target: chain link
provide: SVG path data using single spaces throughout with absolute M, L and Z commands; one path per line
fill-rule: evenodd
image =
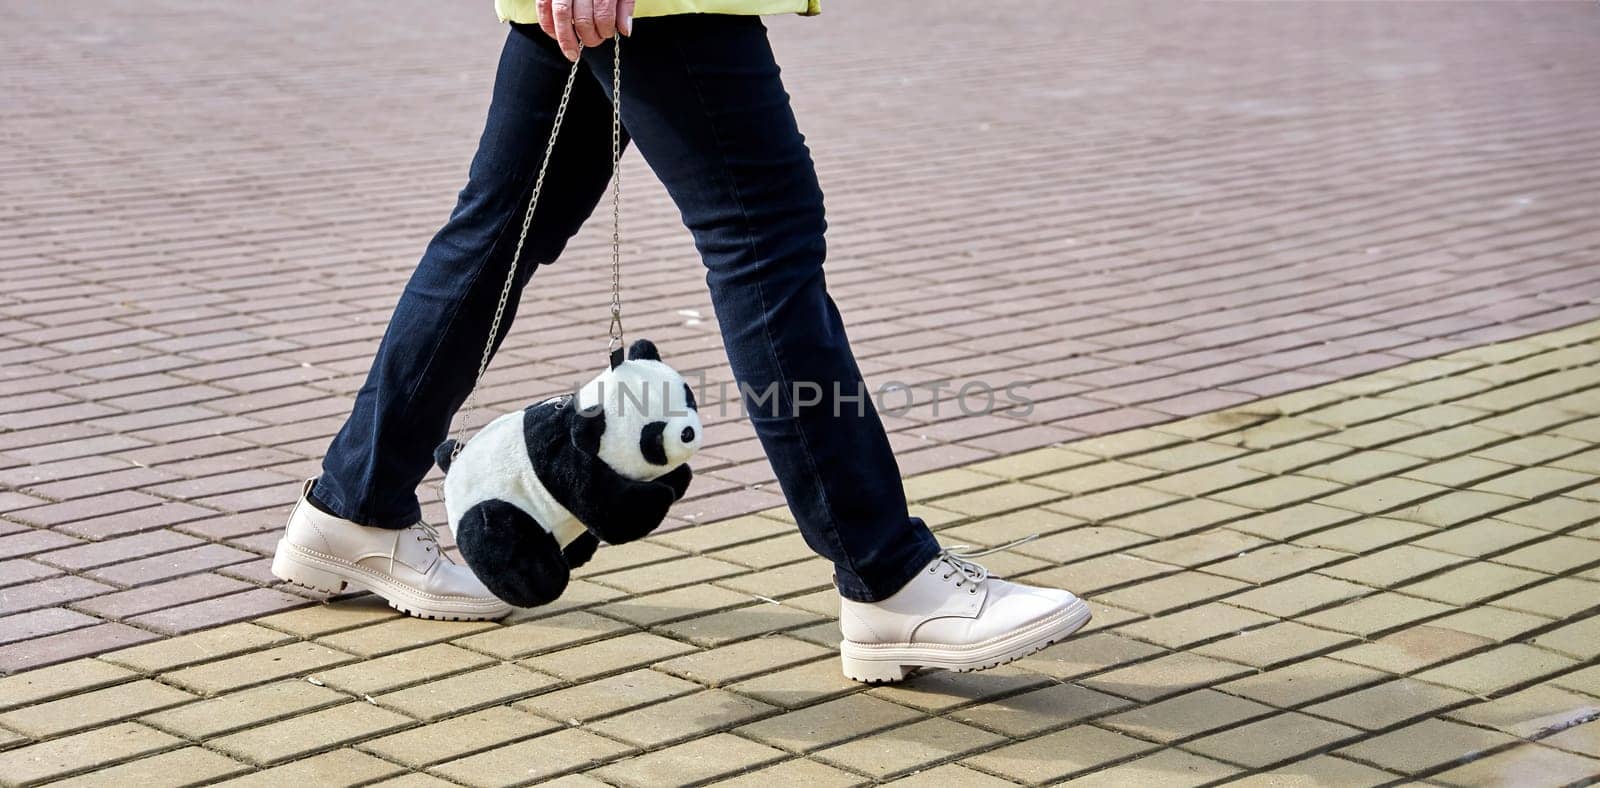
M 542 190 L 557 138 L 567 110 L 576 78 L 582 66 L 581 57 L 569 71 L 535 180 L 506 278 L 501 289 L 486 343 L 481 354 L 473 386 L 460 413 L 459 426 L 453 434 L 459 438 L 467 433 L 471 412 L 476 406 L 476 390 L 487 370 L 518 270 L 523 249 Z M 612 162 L 613 184 L 613 205 L 610 344 L 608 350 L 622 345 L 620 286 L 620 163 L 621 147 L 620 90 L 621 80 L 620 57 L 620 35 L 613 39 Z M 449 457 L 453 464 L 464 446 L 464 441 L 458 439 Z M 442 497 L 442 481 L 439 486 Z

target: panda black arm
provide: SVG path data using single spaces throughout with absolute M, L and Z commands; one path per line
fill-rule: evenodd
M 686 462 L 656 480 L 667 484 L 673 488 L 675 495 L 675 500 L 680 499 L 685 495 L 692 478 L 692 471 Z
M 678 497 L 675 487 L 661 480 L 637 481 L 625 478 L 606 468 L 601 468 L 590 478 L 595 484 L 579 506 L 571 510 L 595 535 L 609 544 L 620 544 L 636 540 L 656 529 L 664 519 L 670 506 Z

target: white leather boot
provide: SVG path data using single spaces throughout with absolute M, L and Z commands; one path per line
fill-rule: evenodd
M 454 564 L 440 550 L 435 529 L 422 521 L 400 530 L 363 526 L 318 510 L 307 498 L 312 482 L 307 482 L 278 544 L 272 566 L 273 575 L 289 582 L 328 593 L 342 592 L 347 585 L 371 591 L 405 614 L 428 619 L 465 620 L 497 619 L 509 613 L 512 607 L 492 595 L 467 567 Z
M 990 577 L 983 567 L 946 548 L 896 594 L 875 604 L 841 598 L 841 662 L 845 677 L 867 683 L 899 681 L 917 667 L 937 667 L 961 672 L 985 669 L 1016 660 L 1063 639 L 1084 626 L 1092 617 L 1087 605 L 1068 591 L 1022 585 Z

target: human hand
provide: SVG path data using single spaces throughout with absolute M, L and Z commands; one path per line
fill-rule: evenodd
M 581 53 L 581 48 L 598 46 L 618 32 L 624 35 L 631 35 L 631 22 L 636 0 L 539 0 L 538 5 L 541 29 L 557 41 L 563 53 L 569 60 L 576 61 Z

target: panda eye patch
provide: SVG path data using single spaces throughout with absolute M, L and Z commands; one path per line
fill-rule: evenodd
M 686 382 L 684 385 L 684 393 L 687 407 L 691 410 L 697 410 L 697 403 L 692 389 Z
M 666 465 L 668 461 L 664 441 L 665 422 L 652 422 L 645 425 L 641 432 L 639 448 L 641 455 L 646 461 L 656 465 Z

